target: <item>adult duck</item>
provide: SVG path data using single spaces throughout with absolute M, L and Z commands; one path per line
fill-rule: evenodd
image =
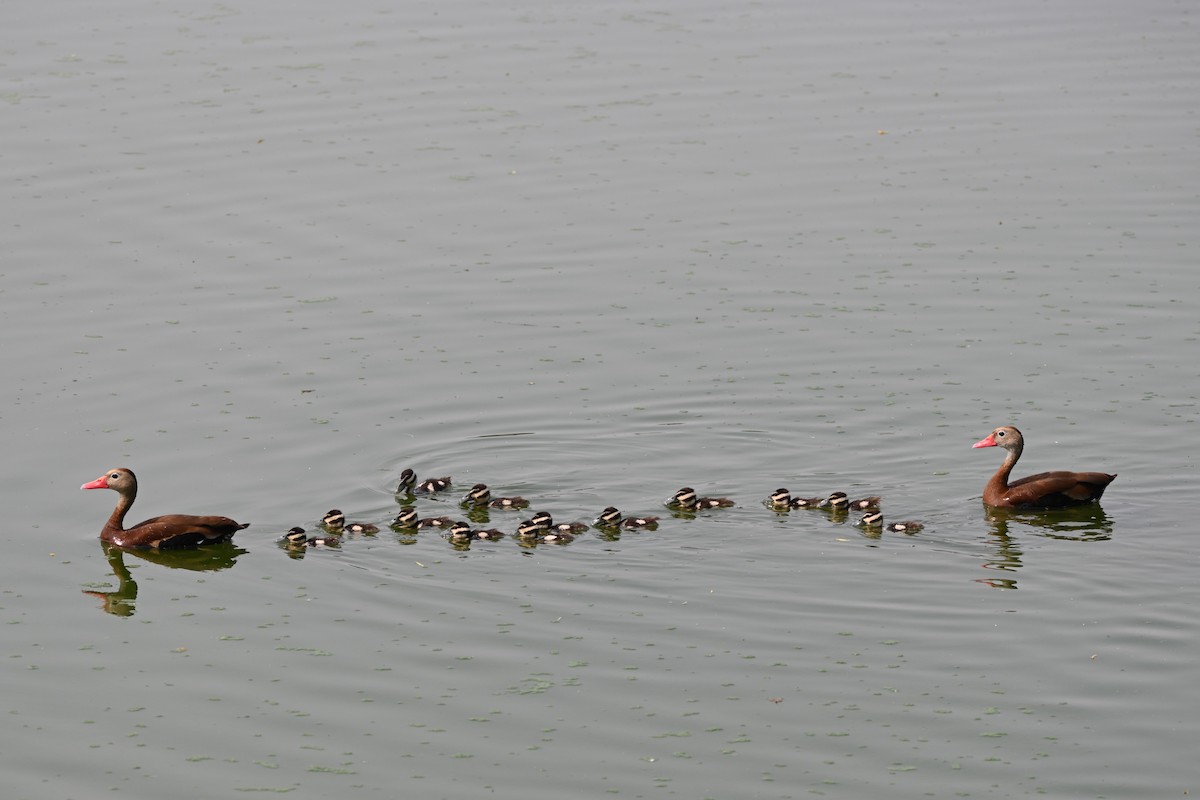
M 1117 475 L 1098 472 L 1055 471 L 1040 473 L 1009 482 L 1010 475 L 1022 453 L 1024 444 L 1022 432 L 1012 426 L 1000 426 L 985 438 L 975 443 L 972 448 L 1000 447 L 1007 451 L 1005 461 L 984 488 L 983 501 L 988 506 L 1003 508 L 1023 508 L 1044 509 L 1083 504 L 1098 500 Z
M 80 489 L 112 489 L 119 494 L 117 505 L 100 533 L 101 540 L 123 548 L 183 548 L 229 541 L 236 532 L 248 527 L 249 523 L 239 523 L 224 516 L 199 516 L 174 514 L 155 517 L 144 521 L 128 529 L 124 528 L 124 519 L 136 498 L 138 486 L 134 473 L 126 468 L 115 468 L 91 482 L 82 485 Z

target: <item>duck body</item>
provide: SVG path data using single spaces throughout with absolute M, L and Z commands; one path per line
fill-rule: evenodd
M 450 476 L 427 479 L 417 484 L 415 488 L 417 492 L 434 493 L 443 491 L 451 486 L 452 480 Z
M 225 516 L 163 515 L 146 520 L 128 529 L 124 528 L 124 518 L 137 496 L 137 478 L 128 468 L 114 468 L 97 479 L 82 485 L 81 489 L 112 489 L 119 494 L 118 503 L 101 531 L 101 540 L 123 548 L 149 548 L 164 549 L 193 547 L 230 541 L 237 531 L 247 528 L 250 523 L 239 523 Z
M 478 540 L 492 541 L 504 538 L 505 534 L 500 530 L 492 528 L 486 529 L 476 529 L 471 531 L 471 538 Z
M 791 497 L 790 502 L 790 507 L 795 508 L 819 508 L 825 502 L 826 498 L 816 497 L 805 498 L 799 497 Z
M 853 500 L 848 502 L 848 508 L 852 510 L 861 511 L 874 511 L 879 509 L 881 502 L 881 496 L 869 496 Z
M 1010 475 L 1023 451 L 1023 434 L 1014 426 L 1000 426 L 985 438 L 974 444 L 973 448 L 1000 447 L 1008 452 L 1004 462 L 984 488 L 983 501 L 986 505 L 999 508 L 1049 509 L 1084 504 L 1099 500 L 1107 487 L 1118 475 L 1099 472 L 1052 471 L 1035 474 L 1010 482 Z
M 502 497 L 492 498 L 488 507 L 495 509 L 522 509 L 526 508 L 530 505 L 528 500 L 519 496 L 513 496 L 509 497 Z

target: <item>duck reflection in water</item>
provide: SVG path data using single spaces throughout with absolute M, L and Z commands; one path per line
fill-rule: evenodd
M 102 600 L 101 608 L 106 612 L 118 616 L 129 617 L 135 613 L 138 590 L 138 586 L 124 560 L 128 555 L 166 567 L 196 571 L 218 571 L 231 568 L 239 557 L 249 551 L 230 543 L 215 544 L 192 550 L 129 550 L 101 541 L 101 548 L 118 582 L 115 590 L 104 591 L 84 589 L 82 593 Z
M 1046 538 L 1080 542 L 1106 541 L 1113 536 L 1113 521 L 1098 504 L 1093 504 L 1040 511 L 985 507 L 985 521 L 989 528 L 987 542 L 995 554 L 981 565 L 984 569 L 1015 574 L 1023 565 L 1024 553 L 1020 546 L 1019 534 L 1023 529 Z M 1002 578 L 989 576 L 976 581 L 995 588 L 1018 589 L 1016 577 Z

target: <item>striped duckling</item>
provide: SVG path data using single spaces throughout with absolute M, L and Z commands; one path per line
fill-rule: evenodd
M 886 531 L 910 534 L 916 533 L 923 529 L 923 522 L 909 520 L 905 521 L 890 523 L 884 527 Z
M 392 528 L 411 529 L 432 527 L 447 528 L 455 521 L 448 517 L 419 518 L 416 509 L 412 507 L 406 507 L 390 523 Z
M 340 540 L 335 536 L 308 536 L 305 529 L 297 526 L 290 529 L 286 532 L 280 542 L 290 548 L 319 547 L 340 547 Z
M 594 522 L 597 527 L 606 528 L 620 527 L 627 529 L 640 529 L 653 530 L 658 527 L 659 516 L 624 517 L 618 509 L 610 506 L 604 509 Z
M 370 523 L 354 522 L 346 522 L 344 513 L 338 509 L 331 509 L 322 519 L 322 526 L 333 532 L 344 532 L 365 534 L 376 533 L 380 529 L 375 525 Z
M 520 523 L 514 536 L 519 542 L 542 542 L 564 544 L 573 541 L 575 537 L 571 532 L 552 529 L 547 525 L 548 514 L 542 513 Z
M 443 491 L 451 486 L 452 480 L 450 476 L 427 479 L 418 483 L 416 473 L 411 469 L 406 468 L 402 471 L 396 491 L 397 494 L 411 494 L 415 492 L 433 493 Z
M 790 492 L 787 488 L 779 488 L 770 494 L 765 503 L 770 507 L 779 510 L 787 509 L 791 507 L 792 498 Z
M 733 501 L 727 498 L 711 497 L 698 497 L 694 489 L 690 487 L 683 487 L 672 496 L 667 505 L 689 510 L 725 507 L 730 507 L 734 505 Z
M 588 530 L 589 526 L 585 523 L 579 522 L 555 523 L 548 512 L 537 512 L 530 518 L 530 522 L 539 527 L 544 531 L 563 534 L 575 534 Z
M 462 499 L 463 504 L 488 507 L 501 510 L 508 509 L 519 509 L 528 507 L 529 503 L 525 498 L 519 496 L 507 497 L 492 497 L 489 487 L 485 484 L 477 483 Z
M 878 510 L 881 500 L 880 496 L 869 496 L 851 501 L 845 492 L 835 491 L 822 501 L 818 506 L 838 510 L 872 511 Z
M 448 528 L 446 532 L 447 538 L 453 542 L 464 542 L 472 539 L 470 524 L 464 521 L 454 521 Z

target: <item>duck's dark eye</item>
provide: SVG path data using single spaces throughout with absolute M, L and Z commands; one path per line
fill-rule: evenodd
M 120 474 L 116 472 L 109 474 L 109 479 L 111 479 L 115 480 L 120 478 Z
M 998 431 L 996 435 L 1000 438 L 1004 438 L 1006 436 L 1006 432 L 1004 431 Z

